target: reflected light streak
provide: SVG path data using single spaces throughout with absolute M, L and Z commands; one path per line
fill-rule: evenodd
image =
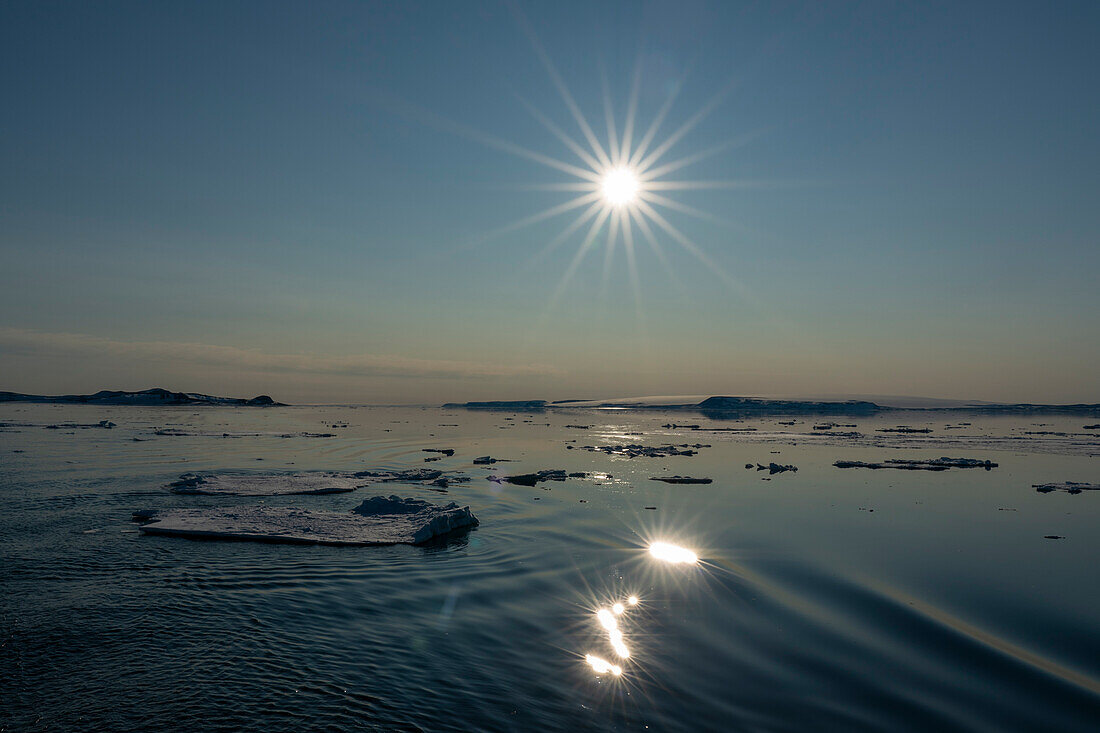
M 629 651 L 625 644 L 622 632 L 618 629 L 614 629 L 609 632 L 609 639 L 612 647 L 620 658 L 628 658 L 630 655 Z
M 614 665 L 604 659 L 587 653 L 585 660 L 598 674 L 612 674 L 619 677 L 622 673 L 622 668 L 617 665 Z
M 597 618 L 603 628 L 609 631 L 613 631 L 617 629 L 618 625 L 614 615 L 608 609 L 600 609 L 597 613 Z
M 657 559 L 673 564 L 694 564 L 698 563 L 698 557 L 693 551 L 674 544 L 663 542 L 654 542 L 649 547 L 649 551 L 650 555 Z

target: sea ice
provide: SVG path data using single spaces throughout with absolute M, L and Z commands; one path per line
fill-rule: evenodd
M 468 506 L 460 507 L 453 502 L 440 506 L 426 501 L 395 496 L 377 496 L 366 500 L 349 512 L 319 511 L 288 507 L 253 505 L 191 509 L 147 510 L 134 512 L 133 519 L 148 522 L 139 528 L 146 534 L 208 539 L 241 540 L 301 544 L 358 545 L 420 544 L 457 529 L 479 525 Z
M 888 459 L 882 462 L 870 462 L 837 460 L 833 465 L 839 468 L 866 468 L 875 469 L 890 468 L 906 470 L 918 470 L 943 471 L 952 468 L 983 468 L 987 470 L 998 467 L 998 464 L 988 460 L 942 457 L 935 459 Z
M 324 494 L 349 492 L 372 483 L 371 479 L 361 478 L 343 474 L 319 472 L 305 473 L 265 475 L 231 474 L 200 474 L 186 473 L 169 485 L 171 492 L 181 494 L 261 496 L 296 494 Z
M 1100 491 L 1100 484 L 1081 482 L 1066 481 L 1064 482 L 1055 482 L 1042 484 L 1033 486 L 1039 493 L 1049 493 L 1055 491 L 1064 491 L 1068 493 L 1075 494 L 1091 490 Z

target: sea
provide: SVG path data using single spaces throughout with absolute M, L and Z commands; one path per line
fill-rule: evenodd
M 1100 731 L 1100 491 L 1038 491 L 1035 485 L 1067 481 L 1100 483 L 1100 432 L 1096 416 L 903 411 L 856 417 L 793 415 L 717 419 L 686 411 L 600 410 L 480 411 L 432 406 L 142 407 L 0 404 L 0 731 Z M 145 536 L 131 514 L 139 510 L 263 503 L 344 512 L 379 493 L 469 506 L 481 524 L 422 545 L 347 547 Z M 344 494 L 263 497 L 178 495 L 166 487 L 184 473 L 252 474 L 433 468 L 468 482 L 375 484 Z M 936 471 L 836 467 L 836 461 L 927 460 L 943 457 L 976 459 L 997 465 Z M 585 475 L 527 486 L 507 482 L 506 476 L 556 469 Z M 677 446 L 677 455 L 623 449 Z M 710 479 L 710 483 L 665 483 L 671 476 Z

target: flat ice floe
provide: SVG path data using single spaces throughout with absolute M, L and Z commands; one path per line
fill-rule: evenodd
M 372 479 L 332 473 L 304 473 L 273 475 L 197 474 L 182 474 L 179 479 L 168 485 L 172 493 L 205 495 L 269 496 L 299 494 L 324 494 L 349 492 L 372 483 Z
M 1100 491 L 1100 484 L 1096 483 L 1066 481 L 1064 482 L 1056 482 L 1034 485 L 1033 486 L 1039 493 L 1049 493 L 1055 491 L 1063 491 L 1073 494 L 1077 494 L 1083 491 Z
M 207 539 L 240 540 L 300 544 L 355 545 L 419 544 L 461 528 L 476 526 L 480 523 L 468 507 L 460 507 L 453 502 L 440 506 L 418 499 L 394 497 L 377 496 L 368 499 L 349 512 L 318 511 L 289 507 L 275 507 L 262 505 L 193 509 L 149 510 L 134 512 L 133 519 L 148 522 L 139 528 L 145 534 Z
M 933 459 L 888 459 L 882 462 L 872 462 L 837 460 L 833 465 L 839 468 L 861 468 L 878 469 L 889 468 L 907 470 L 918 470 L 943 471 L 952 468 L 981 468 L 987 470 L 998 467 L 998 464 L 988 460 L 961 458 L 942 457 Z
M 468 477 L 457 475 L 444 476 L 442 471 L 422 469 L 407 470 L 346 472 L 310 472 L 277 474 L 213 473 L 207 474 L 185 473 L 167 486 L 173 493 L 195 495 L 258 496 L 343 493 L 380 482 L 426 483 L 445 489 L 451 482 L 469 481 Z

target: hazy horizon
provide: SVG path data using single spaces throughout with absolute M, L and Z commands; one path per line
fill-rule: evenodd
M 555 5 L 476 2 L 341 5 L 80 4 L 9 3 L 0 8 L 0 82 L 5 93 L 0 144 L 0 390 L 53 394 L 154 387 L 241 396 L 265 393 L 289 403 L 405 403 L 660 394 L 899 394 L 951 399 L 1051 403 L 1100 402 L 1100 297 L 1098 96 L 1089 93 L 1100 56 L 1092 36 L 1100 10 L 1091 3 L 984 3 L 935 7 L 856 3 L 740 7 L 731 3 Z M 645 191 L 667 225 L 650 216 L 650 235 L 618 207 L 595 235 L 580 218 L 586 159 L 626 145 L 631 121 L 634 146 L 674 183 Z

